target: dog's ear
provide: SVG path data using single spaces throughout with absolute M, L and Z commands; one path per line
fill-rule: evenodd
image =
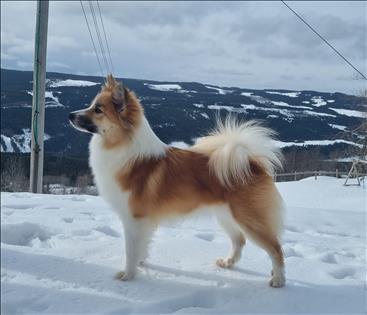
M 119 113 L 124 110 L 125 106 L 129 105 L 128 104 L 128 100 L 129 90 L 121 85 L 120 84 L 113 90 L 112 95 L 112 102 L 117 112 Z
M 115 80 L 112 74 L 108 74 L 106 78 L 106 84 L 111 85 L 113 85 L 115 82 Z
M 105 81 L 105 85 L 104 88 L 112 90 L 119 84 L 115 79 L 112 74 L 108 74 Z

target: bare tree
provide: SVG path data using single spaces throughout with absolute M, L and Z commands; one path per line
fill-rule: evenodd
M 91 176 L 88 174 L 82 174 L 84 175 L 79 175 L 76 180 L 76 193 L 83 194 L 89 194 L 89 189 L 92 184 L 93 184 L 93 180 Z
M 29 185 L 29 181 L 27 177 L 27 171 L 25 166 L 21 158 L 22 157 L 14 157 L 10 160 L 1 165 L 1 191 L 10 191 L 15 192 L 24 191 L 28 191 Z

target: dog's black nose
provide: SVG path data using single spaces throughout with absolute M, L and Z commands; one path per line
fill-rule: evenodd
M 71 120 L 71 121 L 75 119 L 76 115 L 75 113 L 71 112 L 69 115 L 69 120 Z

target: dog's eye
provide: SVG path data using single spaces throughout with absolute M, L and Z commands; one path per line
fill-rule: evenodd
M 94 111 L 96 111 L 94 112 L 98 114 L 102 113 L 102 111 L 99 107 L 95 107 Z

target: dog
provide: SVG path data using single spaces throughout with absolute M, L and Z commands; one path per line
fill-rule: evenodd
M 211 209 L 231 241 L 232 247 L 227 257 L 218 259 L 216 263 L 219 267 L 230 268 L 240 259 L 242 249 L 246 242 L 245 236 L 250 238 L 267 252 L 272 262 L 270 286 L 281 287 L 285 285 L 284 257 L 279 239 L 282 228 L 283 201 L 273 181 L 272 175 L 276 167 L 281 167 L 281 154 L 272 141 L 274 132 L 253 121 L 241 123 L 231 116 L 224 121 L 218 121 L 216 129 L 206 136 L 197 139 L 196 143 L 187 149 L 171 147 L 162 142 L 153 131 L 144 115 L 143 107 L 135 94 L 116 80 L 112 75 L 108 75 L 104 85 L 88 108 L 70 113 L 69 120 L 76 129 L 93 134 L 90 143 L 90 164 L 99 193 L 106 200 L 122 221 L 126 245 L 126 259 L 125 270 L 118 273 L 115 277 L 124 281 L 133 279 L 137 272 L 137 266 L 147 258 L 148 244 L 159 223 L 166 219 L 183 215 L 206 208 Z

